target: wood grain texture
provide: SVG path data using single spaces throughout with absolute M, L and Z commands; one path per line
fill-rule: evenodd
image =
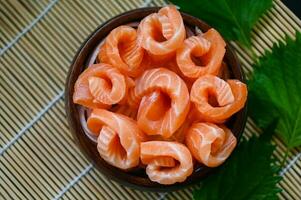
M 20 33 L 19 39 L 0 56 L 0 151 L 7 147 L 0 156 L 0 199 L 53 199 L 57 197 L 61 199 L 179 199 L 191 199 L 191 191 L 195 186 L 169 193 L 157 193 L 145 192 L 129 189 L 109 180 L 91 165 L 77 146 L 72 137 L 66 118 L 64 104 L 64 85 L 69 67 L 76 52 L 90 33 L 107 20 L 119 14 L 145 5 L 144 0 L 86 0 L 59 0 L 55 1 L 47 0 L 36 1 L 20 0 L 2 0 L 0 4 L 0 48 L 3 49 L 15 39 Z M 279 0 L 274 0 L 272 9 L 260 19 L 252 33 L 252 47 L 257 55 L 262 55 L 265 50 L 270 50 L 272 45 L 284 39 L 286 35 L 294 37 L 296 31 L 301 31 L 301 21 Z M 300 148 L 295 148 L 289 154 L 282 180 L 279 185 L 284 189 L 279 195 L 280 199 L 301 199 L 301 165 Z M 236 43 L 231 42 L 247 78 L 252 73 L 252 60 L 250 55 Z M 248 119 L 243 136 L 249 137 L 260 132 L 252 120 Z M 285 148 L 282 142 L 278 137 L 274 137 L 273 141 L 277 146 L 274 156 L 281 159 L 284 154 Z M 164 4 L 164 0 L 154 0 L 148 5 L 155 6 L 160 6 Z M 37 23 L 25 32 L 26 28 L 39 16 L 43 16 Z M 46 8 L 51 5 L 50 9 Z

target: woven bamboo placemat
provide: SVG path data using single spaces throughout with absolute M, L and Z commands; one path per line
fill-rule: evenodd
M 87 36 L 99 25 L 112 17 L 125 11 L 144 6 L 157 6 L 164 5 L 164 0 L 120 0 L 116 1 L 94 0 L 0 0 L 0 7 L 0 34 L 1 59 L 0 88 L 1 102 L 0 121 L 0 199 L 128 199 L 190 199 L 192 188 L 170 193 L 150 193 L 133 190 L 119 185 L 107 179 L 88 162 L 77 147 L 69 132 L 64 109 L 64 83 L 68 69 L 75 53 Z M 256 54 L 261 55 L 266 49 L 270 49 L 273 44 L 284 40 L 285 34 L 294 37 L 296 30 L 301 32 L 301 22 L 281 1 L 276 0 L 271 10 L 262 18 L 255 28 L 252 34 L 253 47 Z M 301 148 L 290 151 L 285 167 L 281 172 L 283 179 L 280 184 L 284 191 L 279 195 L 280 199 L 301 199 Z M 247 75 L 252 71 L 252 61 L 250 56 L 237 44 L 233 42 L 234 47 Z M 273 140 L 278 145 L 274 155 L 279 158 L 283 156 L 285 148 L 282 142 L 275 136 Z M 249 118 L 245 132 L 245 137 L 258 130 L 254 123 Z

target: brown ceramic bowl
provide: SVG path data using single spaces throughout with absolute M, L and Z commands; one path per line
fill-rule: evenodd
M 102 25 L 95 30 L 82 45 L 77 53 L 71 66 L 67 77 L 65 94 L 67 118 L 73 135 L 79 144 L 80 148 L 84 153 L 102 173 L 119 183 L 138 189 L 152 191 L 168 191 L 180 189 L 193 183 L 201 181 L 203 178 L 214 170 L 203 166 L 196 166 L 193 173 L 185 182 L 164 186 L 149 180 L 144 169 L 128 172 L 123 171 L 108 164 L 98 154 L 95 141 L 89 137 L 87 135 L 81 123 L 82 107 L 73 103 L 72 98 L 74 90 L 74 85 L 79 75 L 84 71 L 85 67 L 95 62 L 95 58 L 100 42 L 115 28 L 121 25 L 127 24 L 131 24 L 134 26 L 143 18 L 151 13 L 157 12 L 160 8 L 158 7 L 153 7 L 151 8 L 143 8 L 130 11 L 122 14 L 113 18 Z M 231 49 L 229 44 L 226 45 L 226 53 L 224 60 L 228 67 L 227 73 L 230 78 L 234 78 L 244 82 L 244 76 L 237 58 Z M 227 122 L 227 126 L 231 129 L 235 136 L 239 140 L 245 126 L 246 120 L 246 106 L 242 110 L 237 113 Z M 188 34 L 195 33 L 197 26 L 201 31 L 205 32 L 211 27 L 199 19 L 181 12 L 186 28 Z

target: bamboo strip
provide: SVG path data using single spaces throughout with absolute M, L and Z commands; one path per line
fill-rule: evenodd
M 26 125 L 31 123 L 32 119 L 62 90 L 69 64 L 82 41 L 99 25 L 113 16 L 123 12 L 143 5 L 145 1 L 75 1 L 59 0 L 43 19 L 17 41 L 1 58 L 1 62 L 6 66 L 1 74 L 1 83 L 5 86 L 0 88 L 1 96 L 1 121 L 0 125 L 1 137 L 0 142 L 1 148 L 14 138 Z M 61 199 L 81 199 L 85 198 L 98 199 L 118 199 L 121 193 L 125 199 L 160 199 L 162 194 L 141 192 L 125 188 L 109 181 L 99 172 L 92 168 L 89 172 L 81 177 L 69 188 L 70 183 L 78 177 L 89 163 L 84 156 L 78 150 L 69 132 L 65 117 L 63 100 L 59 100 L 27 129 L 4 153 L 0 158 L 1 174 L 7 185 L 0 187 L 1 194 L 5 198 L 21 199 L 32 198 L 53 198 L 68 186 Z M 252 42 L 255 53 L 261 55 L 274 44 L 284 40 L 286 33 L 294 38 L 294 33 L 301 30 L 301 22 L 280 1 L 276 0 L 271 11 L 262 17 L 252 33 Z M 50 1 L 40 1 L 36 3 L 29 1 L 13 1 L 4 2 L 1 8 L 1 26 L 5 27 L 1 39 L 1 45 L 6 45 L 15 38 L 17 34 L 25 28 L 49 5 Z M 301 198 L 299 193 L 301 182 L 301 162 L 300 157 L 285 174 L 280 184 L 285 190 L 279 195 L 280 199 L 296 199 Z M 231 43 L 236 51 L 245 71 L 249 77 L 252 71 L 252 60 L 250 54 L 236 43 Z M 161 199 L 190 199 L 192 188 L 167 194 Z M 283 142 L 277 137 L 273 137 L 273 142 L 278 145 L 274 154 L 276 158 L 281 159 L 285 150 Z M 248 137 L 260 131 L 249 118 L 244 136 Z M 299 154 L 301 148 L 295 148 L 289 154 L 287 165 Z M 152 0 L 151 5 L 162 5 L 166 2 L 161 0 Z M 98 12 L 100 7 L 103 12 Z

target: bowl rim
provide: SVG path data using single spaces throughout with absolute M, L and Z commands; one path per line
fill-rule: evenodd
M 83 131 L 79 124 L 78 116 L 75 115 L 76 104 L 74 104 L 72 99 L 75 81 L 77 80 L 78 76 L 74 78 L 75 68 L 81 72 L 86 68 L 78 64 L 82 61 L 79 59 L 86 59 L 92 51 L 86 56 L 81 55 L 86 51 L 86 55 L 90 46 L 94 46 L 92 49 L 96 48 L 100 41 L 96 39 L 104 29 L 109 29 L 111 30 L 117 27 L 122 18 L 126 18 L 122 21 L 126 21 L 130 22 L 139 18 L 137 15 L 147 15 L 150 13 L 156 12 L 162 7 L 146 7 L 144 8 L 139 8 L 122 13 L 112 18 L 100 25 L 86 38 L 77 51 L 70 66 L 66 80 L 65 87 L 65 108 L 67 115 L 67 120 L 73 137 L 78 145 L 80 150 L 84 153 L 85 157 L 89 159 L 100 172 L 110 179 L 129 187 L 136 189 L 157 192 L 162 192 L 178 190 L 201 181 L 204 178 L 197 178 L 186 180 L 183 182 L 170 185 L 162 185 L 154 182 L 151 186 L 147 185 L 148 182 L 144 182 L 140 180 L 137 183 L 137 180 L 133 181 L 135 175 L 128 175 L 114 174 L 108 167 L 100 166 L 91 158 L 91 153 L 88 149 L 85 143 L 81 142 L 80 134 L 83 134 Z M 245 83 L 245 76 L 239 61 L 230 44 L 226 41 L 226 54 L 223 59 L 230 57 L 235 64 L 237 72 L 239 75 L 239 80 Z M 247 101 L 245 105 L 237 114 L 240 124 L 241 125 L 233 128 L 237 133 L 236 137 L 239 144 L 239 142 L 247 121 Z M 185 21 L 184 18 L 197 22 L 207 29 L 212 28 L 202 20 L 183 12 L 180 12 L 186 25 L 189 25 L 189 22 Z M 207 170 L 205 177 L 212 172 L 217 168 L 211 168 Z M 127 173 L 119 169 L 121 173 Z M 114 167 L 110 167 L 113 171 Z M 139 17 L 143 18 L 144 16 Z

